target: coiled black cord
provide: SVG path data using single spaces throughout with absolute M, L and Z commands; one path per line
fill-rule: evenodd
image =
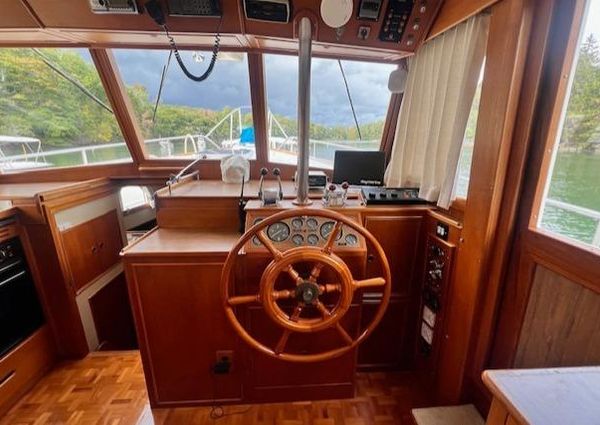
M 166 24 L 162 24 L 162 27 L 169 41 L 170 46 L 181 69 L 186 76 L 190 79 L 197 82 L 201 82 L 207 79 L 212 72 L 217 60 L 220 44 L 220 29 L 222 18 L 220 19 L 216 34 L 211 60 L 205 72 L 201 75 L 197 76 L 193 74 L 188 70 L 181 57 L 174 38 L 170 34 Z

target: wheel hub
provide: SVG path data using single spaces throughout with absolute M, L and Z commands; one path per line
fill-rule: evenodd
M 319 289 L 318 285 L 312 282 L 308 281 L 302 281 L 296 288 L 296 297 L 298 301 L 307 305 L 311 305 L 315 304 L 318 300 L 319 294 Z

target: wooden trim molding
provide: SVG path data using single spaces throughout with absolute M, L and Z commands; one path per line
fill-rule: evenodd
M 534 120 L 535 125 L 531 134 L 530 151 L 525 174 L 523 189 L 517 220 L 517 239 L 514 243 L 497 322 L 495 335 L 488 364 L 492 367 L 512 367 L 532 285 L 533 274 L 538 263 L 558 273 L 592 289 L 597 287 L 600 258 L 590 249 L 579 247 L 530 225 L 537 222 L 537 215 L 542 194 L 548 175 L 550 156 L 554 147 L 559 126 L 560 114 L 566 97 L 569 75 L 576 50 L 585 7 L 586 0 L 578 0 L 574 2 L 556 2 L 548 45 L 540 87 L 540 96 Z
M 138 126 L 134 111 L 119 73 L 115 59 L 111 51 L 102 49 L 90 49 L 90 53 L 98 72 L 108 98 L 110 102 L 129 151 L 135 164 L 144 164 L 146 157 L 145 147 L 143 142 L 144 138 Z
M 476 312 L 481 291 L 487 284 L 487 271 L 494 253 L 492 249 L 497 233 L 498 218 L 502 207 L 502 194 L 506 178 L 517 111 L 531 26 L 533 20 L 534 0 L 503 0 L 492 7 L 484 77 L 479 115 L 474 146 L 472 171 L 464 215 L 464 225 L 455 266 L 456 277 L 450 290 L 444 335 L 445 339 L 440 358 L 436 388 L 438 402 L 454 404 L 460 401 L 463 394 L 468 365 L 468 353 L 474 332 L 477 327 Z
M 497 235 L 490 250 L 494 253 L 490 260 L 487 273 L 487 280 L 479 301 L 476 321 L 479 325 L 476 330 L 477 334 L 473 340 L 468 363 L 470 367 L 468 379 L 468 392 L 478 391 L 488 396 L 480 377 L 487 364 L 494 334 L 500 300 L 512 249 L 515 243 L 515 232 L 523 185 L 535 113 L 540 92 L 540 81 L 548 48 L 548 42 L 553 26 L 554 0 L 542 4 L 536 3 L 535 20 L 529 45 L 523 84 L 519 101 L 517 117 L 509 160 L 510 166 L 507 170 L 497 228 Z

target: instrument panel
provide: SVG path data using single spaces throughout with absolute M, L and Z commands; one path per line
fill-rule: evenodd
M 264 231 L 269 240 L 273 242 L 276 247 L 283 250 L 297 247 L 308 246 L 322 247 L 326 243 L 335 227 L 335 221 L 324 217 L 310 216 L 300 216 L 287 219 L 274 223 L 267 227 Z M 348 226 L 342 225 L 334 244 L 334 250 L 360 250 L 365 248 L 365 239 L 354 230 Z M 265 250 L 260 240 L 255 236 L 246 246 L 246 251 L 261 251 Z M 246 229 L 258 223 L 267 216 L 262 217 L 249 214 L 246 223 Z M 359 221 L 358 215 L 349 217 L 355 221 Z

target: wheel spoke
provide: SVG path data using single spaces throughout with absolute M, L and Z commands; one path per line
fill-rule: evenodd
M 259 295 L 245 295 L 241 296 L 235 296 L 228 299 L 228 303 L 233 306 L 238 305 L 251 303 L 255 302 L 259 302 Z
M 278 300 L 294 298 L 295 294 L 295 291 L 285 290 L 281 290 L 277 291 L 272 291 L 272 296 L 274 300 Z
M 316 263 L 313 267 L 310 274 L 309 280 L 312 282 L 316 282 L 324 266 L 324 264 L 320 263 Z
M 323 253 L 330 254 L 332 250 L 334 244 L 337 239 L 337 235 L 341 230 L 342 226 L 342 222 L 338 221 L 337 220 L 330 234 L 326 243 L 322 249 Z
M 378 278 L 373 278 L 362 280 L 354 281 L 354 284 L 355 288 L 360 288 L 373 287 L 384 286 L 386 282 L 385 278 L 380 277 L 376 277 Z
M 340 335 L 348 345 L 351 345 L 353 343 L 353 339 L 352 338 L 342 326 L 339 322 L 337 323 L 336 324 L 336 328 L 337 330 Z
M 291 321 L 297 322 L 303 309 L 303 306 L 299 304 L 295 307 L 295 308 L 290 318 Z
M 289 265 L 286 270 L 286 271 L 292 278 L 295 281 L 296 285 L 299 285 L 303 280 L 299 274 L 294 268 L 292 265 Z
M 324 318 L 328 319 L 331 315 L 331 313 L 325 306 L 321 301 L 318 301 L 316 305 L 317 309 L 320 311 Z
M 320 294 L 327 293 L 337 292 L 341 292 L 342 288 L 342 285 L 338 283 L 334 283 L 336 284 L 325 284 L 319 285 L 319 290 Z
M 290 329 L 285 329 L 278 342 L 274 350 L 276 354 L 279 354 L 283 352 L 288 340 L 291 333 Z
M 272 242 L 263 231 L 259 231 L 256 235 L 260 241 L 267 249 L 273 256 L 276 260 L 280 259 L 282 257 L 282 253 L 276 248 Z

